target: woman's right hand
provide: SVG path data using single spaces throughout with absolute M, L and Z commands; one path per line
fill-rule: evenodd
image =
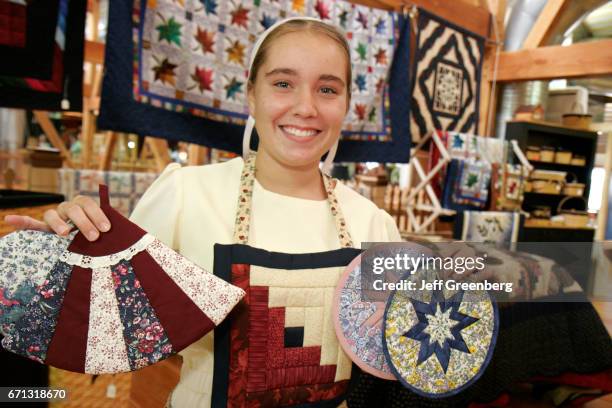
M 70 232 L 71 228 L 70 222 L 80 230 L 89 241 L 95 241 L 99 236 L 101 232 L 106 232 L 110 230 L 111 226 L 110 222 L 96 201 L 90 197 L 82 196 L 77 196 L 70 201 L 61 202 L 56 209 L 47 210 L 44 215 L 43 222 L 28 216 L 14 215 L 7 215 L 4 221 L 18 229 L 27 229 L 43 231 L 54 232 L 59 235 L 66 236 Z

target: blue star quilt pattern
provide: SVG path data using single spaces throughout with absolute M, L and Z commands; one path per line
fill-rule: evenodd
M 497 305 L 489 293 L 485 291 L 443 290 L 435 286 L 436 280 L 428 274 L 419 272 L 415 275 L 406 274 L 401 278 L 413 281 L 420 289 L 422 280 L 433 284 L 434 290 L 397 290 L 388 299 L 384 316 L 383 339 L 383 347 L 388 365 L 401 383 L 415 393 L 430 398 L 442 398 L 457 394 L 475 382 L 482 374 L 492 358 L 499 328 L 499 321 Z

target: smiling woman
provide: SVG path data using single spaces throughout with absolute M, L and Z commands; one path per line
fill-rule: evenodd
M 244 157 L 219 164 L 181 168 L 177 163 L 169 165 L 142 198 L 130 218 L 152 235 L 201 267 L 245 290 L 248 294 L 231 315 L 212 335 L 207 335 L 182 352 L 181 380 L 169 398 L 168 404 L 176 407 L 243 406 L 338 406 L 346 396 L 352 363 L 338 344 L 330 316 L 334 289 L 342 271 L 358 253 L 360 242 L 400 241 L 396 225 L 388 214 L 354 191 L 330 178 L 319 170 L 320 160 L 326 153 L 331 164 L 349 103 L 351 78 L 350 54 L 344 35 L 335 28 L 315 19 L 298 18 L 281 21 L 264 32 L 254 48 L 248 88 L 249 117 L 244 136 Z M 44 223 L 18 217 L 10 219 L 17 226 L 52 230 L 60 234 L 70 229 L 66 221 L 70 220 L 93 241 L 113 227 L 92 199 L 80 197 L 46 213 Z M 257 152 L 250 152 L 249 143 L 252 129 L 257 128 L 259 144 Z

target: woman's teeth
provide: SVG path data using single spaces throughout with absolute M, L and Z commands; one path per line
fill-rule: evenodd
M 302 137 L 307 137 L 312 136 L 318 133 L 318 131 L 316 130 L 304 130 L 292 127 L 284 126 L 286 127 L 282 127 L 283 130 L 288 133 L 295 136 Z

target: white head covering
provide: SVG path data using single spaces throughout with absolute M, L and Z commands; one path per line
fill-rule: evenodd
M 252 68 L 255 57 L 256 56 L 261 45 L 267 36 L 279 26 L 293 20 L 312 21 L 323 22 L 322 20 L 311 17 L 292 17 L 278 21 L 263 32 L 259 37 L 255 43 L 250 56 L 249 69 L 249 79 L 252 72 Z M 245 127 L 243 138 L 243 158 L 246 159 L 251 152 L 250 147 L 251 134 L 255 125 L 255 119 L 249 114 Z M 329 150 L 323 165 L 323 171 L 328 174 L 331 170 L 338 145 L 338 141 L 337 140 Z

